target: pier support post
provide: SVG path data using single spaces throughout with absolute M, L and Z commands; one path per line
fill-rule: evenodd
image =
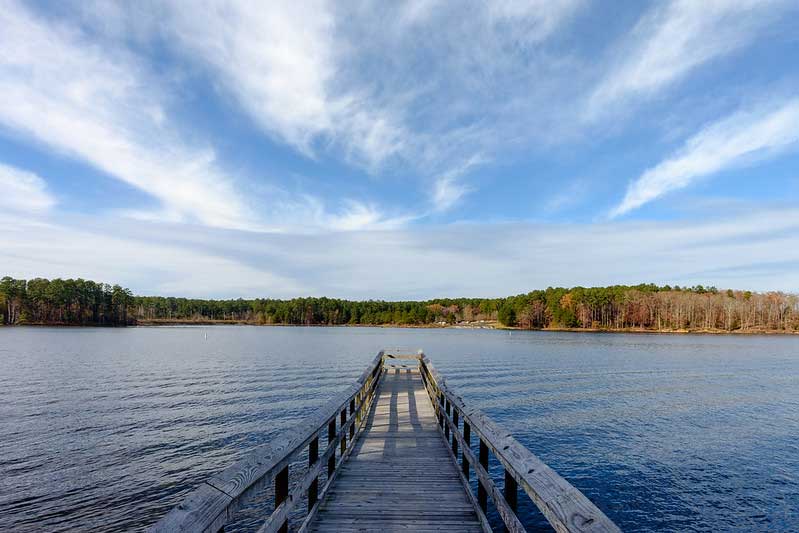
M 445 398 L 443 393 L 440 393 L 439 397 L 440 399 L 439 405 L 435 407 L 439 414 L 439 424 L 442 428 L 445 426 L 444 421 L 444 413 L 441 407 L 445 402 Z
M 289 492 L 289 467 L 287 466 L 277 474 L 275 478 L 275 509 L 287 499 Z M 286 520 L 278 530 L 281 533 L 288 533 L 288 520 Z
M 480 439 L 479 456 L 479 462 L 486 472 L 488 472 L 488 447 L 482 439 Z M 478 481 L 478 502 L 482 510 L 485 512 L 487 508 L 487 491 L 480 481 Z
M 351 418 L 354 415 L 355 411 L 355 400 L 354 397 L 351 401 L 350 399 L 349 408 L 349 414 Z M 350 427 L 349 432 L 350 439 L 351 441 L 354 437 L 355 431 L 356 430 L 354 422 Z
M 451 409 L 451 405 L 449 401 L 450 400 L 445 400 L 446 419 L 450 418 Z M 446 439 L 449 440 L 450 436 L 450 431 L 449 424 L 445 424 L 444 426 Z
M 318 483 L 319 479 L 317 475 L 312 481 L 308 489 L 308 507 L 309 513 L 318 499 Z M 318 435 L 309 443 L 309 468 L 313 468 L 318 459 L 319 437 Z
M 340 418 L 340 427 L 341 431 L 340 436 L 341 439 L 340 444 L 340 451 L 342 458 L 346 450 L 347 444 L 347 436 L 345 430 L 344 432 L 344 427 L 346 423 L 347 413 L 346 405 L 345 408 L 341 411 Z
M 515 515 L 517 513 L 518 501 L 518 486 L 515 479 L 507 469 L 504 470 L 504 497 L 510 508 Z M 506 525 L 505 531 L 509 531 Z
M 356 412 L 356 425 L 360 426 L 362 418 L 362 414 L 364 401 L 364 389 L 360 389 L 356 397 L 357 401 Z
M 453 453 L 457 461 L 458 449 L 458 442 L 456 432 L 457 434 L 459 423 L 459 413 L 457 409 L 453 405 L 453 418 L 454 426 L 455 430 L 453 431 L 452 440 L 452 447 Z
M 467 458 L 466 449 L 464 448 L 470 448 L 471 428 L 468 422 L 464 419 L 463 427 L 464 447 L 461 458 L 462 467 L 462 471 L 465 478 L 469 480 L 470 475 L 469 462 Z
M 328 479 L 331 478 L 335 470 L 336 459 L 335 452 L 335 447 L 334 442 L 336 437 L 336 421 L 335 416 L 328 424 L 328 447 L 334 446 L 334 448 L 328 461 Z

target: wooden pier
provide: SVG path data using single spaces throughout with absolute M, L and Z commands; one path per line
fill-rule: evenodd
M 468 408 L 459 396 L 455 395 L 424 354 L 405 354 L 387 351 L 379 353 L 355 384 L 275 443 L 259 447 L 241 461 L 206 480 L 150 529 L 154 532 L 218 532 L 235 520 L 235 512 L 265 489 L 272 489 L 273 506 L 265 515 L 259 533 L 295 530 L 302 532 L 387 532 L 400 531 L 435 532 L 447 531 L 466 532 L 492 531 L 485 514 L 490 500 L 508 532 L 525 532 L 516 514 L 519 495 L 529 497 L 557 532 L 615 532 L 620 530 L 594 504 L 479 410 Z M 498 459 L 505 472 L 501 483 L 496 483 L 488 471 L 489 453 Z M 478 481 L 476 494 L 470 489 L 469 478 L 473 473 Z M 320 454 L 320 441 L 326 446 Z

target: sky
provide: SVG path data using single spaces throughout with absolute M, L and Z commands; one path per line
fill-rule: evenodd
M 675 0 L 671 1 L 495 0 L 491 2 L 414 0 L 392 2 L 304 0 L 262 2 L 231 0 L 0 2 L 0 272 L 17 278 L 76 277 L 124 285 L 138 294 L 221 298 L 321 296 L 361 299 L 410 299 L 507 296 L 549 286 L 655 283 L 799 292 L 799 6 L 795 0 Z

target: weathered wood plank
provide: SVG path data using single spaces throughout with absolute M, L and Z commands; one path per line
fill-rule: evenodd
M 209 478 L 149 531 L 219 531 L 246 500 L 268 483 L 280 472 L 278 506 L 259 531 L 281 531 L 297 501 L 309 492 L 309 512 L 299 531 L 491 531 L 480 507 L 489 494 L 509 530 L 518 533 L 525 531 L 514 512 L 519 486 L 539 508 L 557 532 L 613 532 L 620 531 L 593 503 L 478 409 L 469 409 L 460 397 L 452 392 L 424 354 L 380 352 L 355 383 L 276 441 L 257 448 L 239 462 Z M 287 486 L 286 468 L 307 445 L 311 461 L 307 473 L 292 487 Z M 504 493 L 497 487 L 486 471 L 489 449 L 505 468 Z M 478 499 L 472 494 L 467 481 L 471 469 L 480 481 Z M 468 445 L 471 431 L 481 440 L 481 454 L 477 458 Z M 324 453 L 319 454 L 318 437 L 327 425 L 329 444 Z M 320 491 L 316 480 L 326 466 L 329 477 Z M 462 419 L 466 436 L 465 440 L 458 427 Z M 336 462 L 336 451 L 340 446 L 342 453 Z M 458 454 L 464 464 L 458 466 Z
M 523 533 L 526 531 L 516 515 L 514 511 L 504 496 L 493 482 L 488 473 L 470 448 L 466 444 L 457 427 L 451 419 L 445 417 L 445 423 L 449 425 L 452 430 L 453 438 L 457 439 L 461 444 L 464 454 L 475 472 L 479 482 L 491 498 L 507 529 L 512 533 Z
M 333 445 L 328 447 L 324 455 L 312 464 L 301 480 L 290 492 L 288 496 L 275 510 L 261 527 L 257 533 L 271 533 L 277 531 L 280 527 L 287 519 L 289 514 L 308 489 L 321 473 L 329 458 L 335 454 L 337 444 L 333 441 Z
M 470 430 L 479 436 L 507 471 L 541 511 L 556 531 L 566 533 L 620 532 L 619 528 L 582 493 L 548 466 L 480 410 L 467 407 L 461 397 L 449 390 L 444 379 L 425 355 L 421 356 L 421 369 L 431 396 L 437 398 L 441 396 L 458 410 L 465 422 L 469 424 Z M 439 398 L 437 408 L 440 414 L 444 409 Z M 444 416 L 449 423 L 445 426 L 450 428 L 451 420 Z M 473 467 L 480 463 L 469 460 Z
M 373 388 L 382 366 L 384 352 L 380 352 L 355 383 L 329 401 L 320 409 L 305 419 L 274 442 L 256 448 L 241 460 L 211 477 L 199 487 L 187 495 L 182 502 L 148 530 L 153 533 L 164 533 L 178 531 L 211 531 L 215 533 L 231 519 L 233 513 L 253 495 L 272 482 L 275 474 L 284 468 L 313 440 L 320 430 L 366 387 Z
M 307 533 L 309 525 L 313 523 L 319 511 L 321 504 L 327 496 L 339 475 L 343 464 L 347 461 L 355 446 L 355 440 L 351 440 L 349 445 L 336 463 L 335 452 L 337 440 L 330 437 L 335 433 L 334 428 L 328 427 L 329 443 L 327 453 L 333 452 L 328 459 L 328 479 L 319 494 L 317 502 L 312 505 L 300 527 L 297 533 Z M 378 372 L 380 363 L 376 363 L 375 369 L 365 378 L 368 389 L 363 396 L 363 400 L 356 418 L 359 428 L 366 426 L 367 422 L 365 415 L 371 411 L 377 397 L 377 391 L 379 387 L 381 374 Z M 382 360 L 382 350 L 377 356 Z M 360 430 L 355 437 L 360 436 Z
M 152 531 L 189 532 L 216 533 L 229 519 L 229 508 L 233 502 L 233 498 L 221 491 L 207 484 L 203 483 L 162 519 Z
M 349 460 L 341 467 L 339 476 L 324 500 L 314 521 L 308 526 L 308 531 L 379 531 L 386 533 L 393 531 L 483 531 L 474 506 L 460 480 L 460 471 L 452 459 L 448 444 L 441 437 L 433 407 L 426 393 L 419 372 L 388 372 L 382 378 L 377 398 L 368 417 L 366 429 L 361 435 Z
M 384 355 L 385 359 L 413 360 L 420 360 L 422 354 L 419 350 L 415 353 L 410 353 L 409 351 L 401 350 L 387 350 L 389 349 L 381 351 Z

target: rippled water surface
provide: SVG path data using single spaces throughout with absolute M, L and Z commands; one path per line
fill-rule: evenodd
M 0 328 L 0 529 L 17 531 L 140 530 L 151 524 L 203 478 L 235 461 L 250 447 L 267 441 L 352 382 L 381 348 L 391 346 L 422 348 L 469 404 L 477 405 L 514 433 L 518 439 L 591 498 L 626 531 L 799 531 L 799 337 L 681 336 L 457 330 L 426 330 L 365 328 L 189 327 L 183 328 L 80 329 Z

